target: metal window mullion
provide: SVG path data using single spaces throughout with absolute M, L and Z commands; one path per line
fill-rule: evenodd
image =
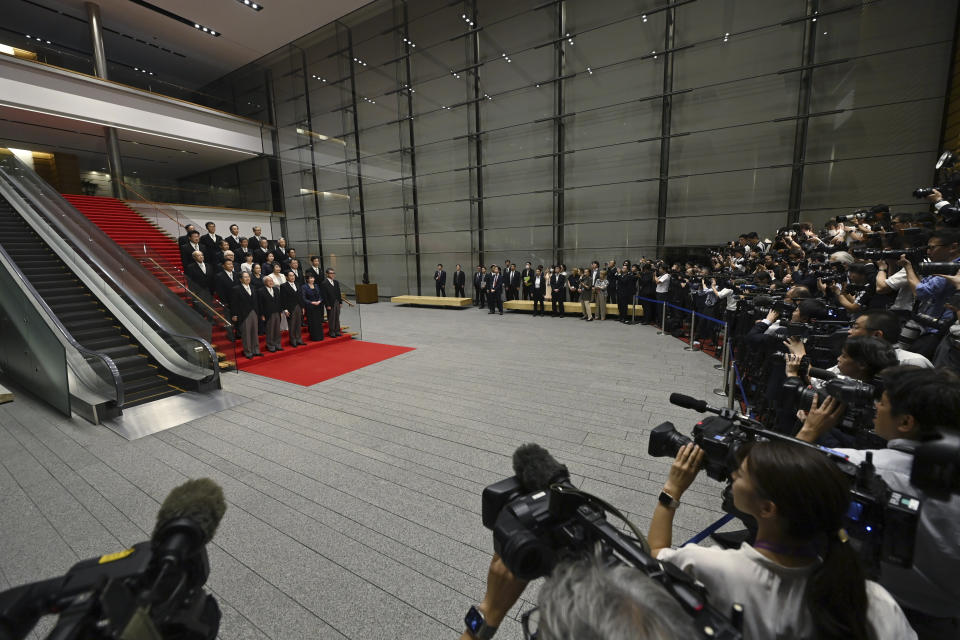
M 814 62 L 817 27 L 813 20 L 819 9 L 819 0 L 807 0 L 806 9 L 805 31 L 803 42 L 800 83 L 798 94 L 797 113 L 788 206 L 786 223 L 791 224 L 799 221 L 802 199 L 805 156 L 809 126 L 809 113 L 812 94 L 812 76 L 814 71 L 811 67 Z

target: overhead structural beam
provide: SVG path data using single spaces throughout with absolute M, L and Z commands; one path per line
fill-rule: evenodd
M 472 87 L 473 96 L 472 105 L 474 117 L 473 128 L 473 135 L 469 136 L 473 141 L 475 156 L 476 168 L 471 171 L 475 176 L 477 225 L 477 251 L 479 264 L 484 264 L 485 245 L 484 240 L 484 214 L 483 153 L 481 107 L 483 94 L 480 77 L 480 46 L 479 29 L 473 29 L 470 38 L 470 47 L 472 51 L 473 68 L 470 72 L 473 78 Z M 479 24 L 477 0 L 471 0 L 471 12 L 473 24 Z
M 555 97 L 554 104 L 554 188 L 553 192 L 554 208 L 554 252 L 557 264 L 563 264 L 564 258 L 565 236 L 565 132 L 566 128 L 565 120 L 561 115 L 565 113 L 565 93 L 567 29 L 566 11 L 567 5 L 566 0 L 561 0 L 557 5 L 557 39 L 555 45 L 555 76 L 557 80 L 554 84 Z
M 413 85 L 410 60 L 412 52 L 409 40 L 405 38 L 404 43 L 405 54 L 404 58 L 406 93 L 408 135 L 409 139 L 411 195 L 414 238 L 414 247 L 416 282 L 417 295 L 422 295 L 421 270 L 421 256 L 419 226 L 419 207 L 417 185 L 416 150 L 414 118 L 413 93 L 412 89 Z M 402 6 L 404 26 L 404 33 L 409 34 L 408 4 L 404 2 Z
M 676 9 L 672 4 L 665 12 L 664 51 L 669 52 L 664 55 L 663 92 L 661 115 L 661 137 L 657 218 L 657 234 L 656 238 L 657 256 L 662 257 L 662 249 L 665 244 L 669 187 L 669 173 L 673 88 L 674 57 Z
M 370 276 L 369 272 L 363 185 L 363 175 L 361 159 L 357 97 L 356 83 L 355 62 L 356 57 L 354 53 L 352 31 L 349 27 L 346 27 L 348 42 L 348 61 L 350 73 L 351 104 L 352 108 L 355 151 L 356 173 L 358 196 L 358 202 L 361 233 L 363 272 L 361 281 L 367 281 Z

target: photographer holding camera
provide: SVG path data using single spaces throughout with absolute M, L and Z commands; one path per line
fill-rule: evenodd
M 883 587 L 866 579 L 841 524 L 849 504 L 849 485 L 842 473 L 822 453 L 787 442 L 763 442 L 742 447 L 739 467 L 732 475 L 733 500 L 737 509 L 757 519 L 758 531 L 754 545 L 744 543 L 737 550 L 688 545 L 676 550 L 671 548 L 673 518 L 683 494 L 699 472 L 704 452 L 691 442 L 679 450 L 654 512 L 648 538 L 654 557 L 676 565 L 707 586 L 713 604 L 722 610 L 736 603 L 743 605 L 745 638 L 802 640 L 806 638 L 856 640 L 907 639 L 916 637 L 896 602 Z
M 862 451 L 841 449 L 855 465 L 870 455 L 876 470 L 892 490 L 917 494 L 910 481 L 914 449 L 940 429 L 960 432 L 960 377 L 945 369 L 920 369 L 908 366 L 898 366 L 882 371 L 883 392 L 876 404 L 874 432 L 888 442 L 885 449 Z M 960 619 L 957 608 L 960 597 L 960 546 L 957 541 L 960 530 L 960 497 L 953 495 L 947 502 L 930 499 L 920 494 L 922 503 L 912 569 L 883 564 L 880 581 L 901 604 L 921 640 L 945 640 L 960 638 Z M 843 405 L 828 397 L 821 406 L 813 406 L 796 438 L 813 443 L 833 427 L 843 414 Z

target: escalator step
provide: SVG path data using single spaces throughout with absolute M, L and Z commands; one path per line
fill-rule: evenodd
M 74 338 L 78 341 L 82 343 L 86 340 L 109 337 L 117 334 L 118 328 L 113 325 L 109 326 L 80 330 L 71 332 Z
M 80 341 L 83 346 L 89 349 L 97 351 L 102 351 L 108 348 L 127 346 L 131 344 L 129 338 L 123 336 L 114 332 L 114 335 L 94 338 L 87 338 Z
M 154 390 L 150 390 L 142 394 L 135 394 L 133 398 L 127 398 L 125 394 L 124 408 L 131 408 L 143 404 L 168 397 L 178 395 L 182 391 L 167 386 L 166 390 L 154 392 Z

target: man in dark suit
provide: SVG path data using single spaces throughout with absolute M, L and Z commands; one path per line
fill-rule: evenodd
M 205 225 L 207 233 L 201 236 L 199 241 L 203 252 L 208 263 L 213 264 L 218 253 L 221 249 L 220 244 L 223 238 L 216 234 L 216 224 L 209 220 Z
M 212 309 L 213 301 L 211 293 L 213 288 L 213 281 L 214 275 L 213 266 L 206 263 L 204 254 L 200 251 L 194 251 L 193 256 L 193 261 L 184 268 L 189 291 L 194 294 L 191 301 L 196 311 L 207 320 L 213 320 Z
M 246 238 L 240 238 L 239 247 L 235 249 L 233 249 L 235 258 L 235 264 L 238 265 L 245 264 L 247 255 L 253 255 L 250 249 Z
M 523 300 L 527 300 L 531 298 L 531 291 L 532 281 L 535 274 L 532 268 L 532 263 L 526 261 L 525 267 L 521 273 L 521 296 Z
M 288 336 L 291 347 L 306 345 L 302 337 L 302 330 L 303 312 L 299 287 L 293 271 L 286 272 L 287 282 L 279 286 L 280 302 L 283 311 L 283 315 L 287 320 Z
M 473 277 L 474 297 L 474 306 L 478 306 L 481 309 L 485 307 L 485 296 L 486 268 L 479 264 Z
M 289 261 L 290 257 L 288 254 L 289 249 L 287 248 L 285 238 L 282 237 L 277 240 L 277 243 L 273 250 L 275 260 L 284 265 Z
M 234 262 L 231 260 L 226 260 L 219 271 L 215 275 L 213 281 L 213 289 L 224 309 L 223 314 L 226 318 L 230 318 L 232 314 L 229 307 L 233 288 L 237 286 L 240 282 L 237 274 L 234 270 Z M 227 328 L 227 334 L 228 340 L 232 341 L 236 339 L 236 332 L 231 328 Z
M 438 264 L 434 275 L 436 290 L 436 297 L 445 297 L 446 272 L 443 269 L 442 264 Z
M 267 240 L 267 238 L 262 235 L 261 227 L 257 226 L 252 227 L 253 235 L 248 238 L 248 244 L 251 250 L 255 250 L 261 246 L 261 240 Z
M 194 229 L 188 233 L 188 241 L 180 247 L 181 255 L 181 264 L 183 269 L 185 270 L 187 266 L 194 262 L 193 254 L 198 251 L 204 253 L 199 240 L 199 232 Z
M 269 248 L 267 238 L 262 238 L 259 243 L 259 246 L 253 251 L 254 258 L 254 262 L 261 265 L 267 261 L 267 255 L 272 253 Z
M 533 301 L 533 316 L 538 315 L 538 307 L 540 316 L 544 316 L 544 303 L 547 285 L 547 277 L 543 275 L 541 269 L 537 268 L 531 278 L 529 288 L 529 294 Z
M 241 274 L 240 284 L 233 288 L 230 299 L 231 318 L 234 324 L 240 331 L 244 356 L 249 359 L 262 355 L 259 348 L 258 327 L 259 306 L 255 292 L 250 284 L 251 280 L 248 271 Z
M 296 252 L 295 248 L 287 248 L 287 253 L 286 266 L 289 267 L 290 263 L 296 260 L 299 262 Z
M 516 300 L 519 296 L 519 289 L 521 282 L 521 275 L 516 269 L 516 265 L 511 264 L 504 278 L 505 294 L 506 300 Z
M 189 242 L 189 234 L 196 229 L 195 225 L 191 224 L 187 224 L 184 228 L 185 231 L 184 234 L 178 237 L 178 245 L 182 251 L 183 246 Z
M 499 272 L 499 267 L 492 264 L 491 271 L 487 278 L 486 294 L 489 307 L 489 314 L 494 314 L 496 308 L 499 312 L 503 316 L 503 308 L 501 296 L 503 290 L 504 284 L 503 278 Z
M 561 268 L 559 265 L 554 267 L 554 272 L 550 278 L 551 296 L 552 310 L 551 317 L 564 316 L 564 304 L 566 296 L 566 278 L 561 272 Z
M 636 293 L 637 279 L 625 263 L 621 268 L 620 274 L 617 280 L 617 299 L 619 318 L 620 323 L 633 324 L 629 311 L 629 306 L 632 302 Z
M 330 337 L 337 337 L 341 335 L 340 318 L 340 312 L 342 295 L 339 282 L 335 278 L 335 271 L 332 267 L 328 267 L 325 271 L 325 277 L 319 284 L 322 299 L 327 315 L 328 333 Z
M 465 285 L 465 273 L 462 269 L 460 264 L 457 264 L 453 276 L 453 282 L 455 289 L 455 297 L 464 297 Z
M 239 227 L 235 223 L 229 226 L 230 235 L 226 239 L 230 250 L 236 252 L 241 245 L 241 240 L 244 240 L 239 235 Z
M 282 309 L 279 292 L 271 277 L 263 277 L 265 287 L 257 291 L 258 302 L 260 317 L 265 324 L 265 338 L 267 350 L 271 352 L 283 351 L 281 343 L 281 313 Z
M 304 280 L 307 275 L 313 275 L 315 278 L 315 283 L 319 286 L 324 277 L 323 271 L 320 265 L 320 258 L 314 255 L 310 255 L 310 266 L 304 271 Z

